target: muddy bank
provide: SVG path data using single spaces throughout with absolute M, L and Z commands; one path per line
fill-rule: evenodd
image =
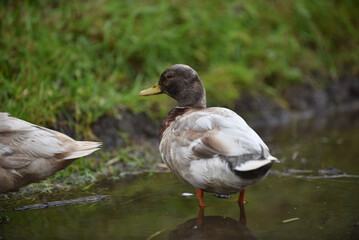
M 233 110 L 243 117 L 253 129 L 260 130 L 268 128 L 279 128 L 285 126 L 294 121 L 299 121 L 320 118 L 322 122 L 328 117 L 336 113 L 345 112 L 359 112 L 359 78 L 348 77 L 338 81 L 333 81 L 324 89 L 316 88 L 307 84 L 297 84 L 286 91 L 283 95 L 286 103 L 285 106 L 278 103 L 268 96 L 243 93 L 235 102 Z M 121 109 L 117 117 L 105 115 L 100 118 L 92 127 L 93 133 L 103 141 L 105 151 L 115 151 L 116 149 L 126 147 L 127 144 L 138 144 L 148 146 L 157 147 L 158 143 L 158 131 L 161 121 L 153 121 L 143 113 L 137 114 Z
M 114 151 L 118 148 L 122 148 L 128 146 L 126 145 L 136 143 L 139 144 L 143 144 L 146 146 L 155 146 L 157 143 L 158 134 L 158 130 L 160 126 L 160 122 L 156 122 L 151 120 L 145 113 L 135 114 L 127 110 L 121 109 L 120 108 L 118 116 L 110 116 L 106 115 L 101 117 L 96 123 L 92 125 L 92 130 L 95 135 L 101 139 L 105 151 Z
M 317 117 L 324 118 L 335 113 L 348 112 L 354 112 L 359 111 L 359 78 L 348 78 L 338 81 L 333 81 L 326 88 L 322 89 L 316 88 L 307 84 L 298 84 L 293 86 L 283 93 L 285 104 L 279 104 L 269 97 L 263 96 L 245 94 L 236 100 L 234 110 L 242 116 L 254 129 L 261 129 L 269 127 L 279 127 L 284 126 L 293 121 L 309 120 Z

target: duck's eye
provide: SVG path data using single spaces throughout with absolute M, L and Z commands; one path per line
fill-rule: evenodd
M 166 78 L 167 77 L 168 78 L 172 78 L 172 75 L 171 74 L 167 74 Z

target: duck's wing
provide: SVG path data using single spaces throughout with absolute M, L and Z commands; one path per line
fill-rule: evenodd
M 269 149 L 266 145 L 253 129 L 251 129 L 243 119 L 231 110 L 223 108 L 210 108 L 190 113 L 184 117 L 174 125 L 173 129 L 184 139 L 189 139 L 190 143 L 188 149 L 190 151 L 191 159 L 209 159 L 218 156 L 229 164 L 232 169 L 236 171 L 249 171 L 257 169 L 270 163 L 278 160 L 269 153 Z

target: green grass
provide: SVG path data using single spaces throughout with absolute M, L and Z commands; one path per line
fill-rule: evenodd
M 151 86 L 165 68 L 175 63 L 185 63 L 197 70 L 207 89 L 208 105 L 232 106 L 233 102 L 244 89 L 281 99 L 283 92 L 294 83 L 305 82 L 318 87 L 325 87 L 329 79 L 338 80 L 342 75 L 359 76 L 359 20 L 358 15 L 359 1 L 353 0 L 296 0 L 248 1 L 242 0 L 216 1 L 144 0 L 140 1 L 94 0 L 63 1 L 55 0 L 20 0 L 16 1 L 4 0 L 0 3 L 0 109 L 34 123 L 51 127 L 61 121 L 71 125 L 79 135 L 92 140 L 90 125 L 104 114 L 117 114 L 118 107 L 127 108 L 135 112 L 148 112 L 153 117 L 163 117 L 175 103 L 165 96 L 139 99 L 138 94 L 140 90 Z M 71 167 L 65 174 L 72 172 Z
M 22 0 L 16 1 L 2 1 L 0 7 L 1 26 L 0 51 L 0 95 L 1 109 L 38 124 L 53 125 L 61 111 L 73 124 L 87 127 L 105 113 L 110 113 L 120 106 L 139 112 L 155 108 L 163 115 L 169 108 L 163 99 L 140 99 L 137 92 L 151 85 L 165 68 L 174 63 L 185 63 L 194 67 L 200 74 L 208 90 L 209 103 L 229 106 L 245 87 L 276 96 L 294 82 L 311 81 L 319 85 L 326 85 L 323 79 L 336 78 L 344 74 L 358 75 L 359 45 L 357 10 L 359 6 L 358 1 L 310 0 L 292 1 L 174 1 L 156 0 L 145 1 L 87 0 L 73 1 Z

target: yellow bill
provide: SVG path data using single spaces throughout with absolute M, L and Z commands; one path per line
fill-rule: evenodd
M 152 86 L 152 87 L 141 91 L 139 95 L 140 96 L 148 96 L 152 95 L 161 94 L 162 92 L 157 82 L 156 84 Z

